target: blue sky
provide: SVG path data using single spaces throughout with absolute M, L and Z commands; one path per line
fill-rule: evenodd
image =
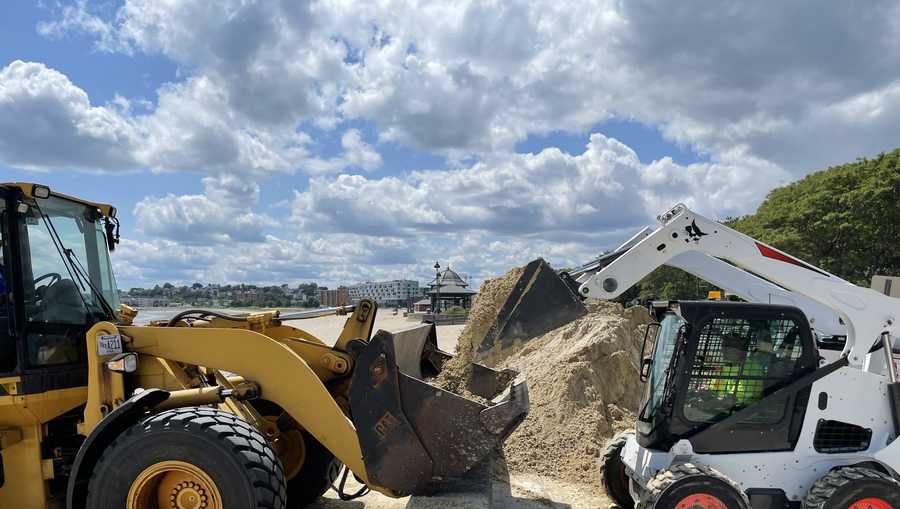
M 479 281 L 540 255 L 558 265 L 572 265 L 613 246 L 666 207 L 680 200 L 716 217 L 752 212 L 768 191 L 816 169 L 894 148 L 900 120 L 899 10 L 895 2 L 873 2 L 850 9 L 838 5 L 803 11 L 797 1 L 763 7 L 734 1 L 711 7 L 697 1 L 661 6 L 647 2 L 573 2 L 570 9 L 551 9 L 542 2 L 452 2 L 412 9 L 401 19 L 393 15 L 401 1 L 351 8 L 334 2 L 128 2 L 7 2 L 0 20 L 0 175 L 3 180 L 41 181 L 60 191 L 115 204 L 121 212 L 125 242 L 115 257 L 121 287 L 172 281 L 288 283 L 310 280 L 333 284 L 404 277 L 425 280 L 437 258 Z M 809 44 L 816 37 L 828 37 L 828 44 Z

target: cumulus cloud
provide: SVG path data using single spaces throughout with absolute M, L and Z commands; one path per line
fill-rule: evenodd
M 133 121 L 114 107 L 92 105 L 86 93 L 74 84 L 64 75 L 39 63 L 31 63 L 16 60 L 0 70 L 0 160 L 19 167 L 37 169 L 53 167 L 67 169 L 124 170 L 137 168 L 134 150 L 138 143 L 137 131 Z
M 576 232 L 591 233 L 642 224 L 665 208 L 679 201 L 704 212 L 721 217 L 745 213 L 754 209 L 763 195 L 775 183 L 786 181 L 791 177 L 777 166 L 738 153 L 730 154 L 721 161 L 681 166 L 666 158 L 644 165 L 630 148 L 618 141 L 595 133 L 582 154 L 568 155 L 554 148 L 535 154 L 520 154 L 447 171 L 413 172 L 405 176 L 371 179 L 357 175 L 312 178 L 308 190 L 295 193 L 293 218 L 301 228 L 353 232 L 366 235 L 392 235 L 405 236 L 429 233 L 479 231 L 503 235 Z
M 349 169 L 370 171 L 381 166 L 382 160 L 376 149 L 364 141 L 358 130 L 348 129 L 342 137 L 343 152 L 332 158 L 323 159 L 312 155 L 310 136 L 290 126 L 257 127 L 245 123 L 228 108 L 227 93 L 215 81 L 203 76 L 164 86 L 158 91 L 158 102 L 149 114 L 133 115 L 127 98 L 117 95 L 109 105 L 93 106 L 86 92 L 71 82 L 65 75 L 40 63 L 14 61 L 0 71 L 0 161 L 26 169 L 71 169 L 111 172 L 149 168 L 154 171 L 193 171 L 210 174 L 228 174 L 259 178 L 266 175 L 304 170 L 314 173 L 332 173 Z
M 93 33 L 105 50 L 161 54 L 189 69 L 188 82 L 165 87 L 160 101 L 194 103 L 198 86 L 214 92 L 214 98 L 201 104 L 236 126 L 260 154 L 254 165 L 274 170 L 295 162 L 289 132 L 304 121 L 333 126 L 345 119 L 358 118 L 376 123 L 381 141 L 395 140 L 416 149 L 444 153 L 456 159 L 508 151 L 527 135 L 561 130 L 582 131 L 615 115 L 658 126 L 667 137 L 715 156 L 740 148 L 751 156 L 777 163 L 796 175 L 816 167 L 892 147 L 900 111 L 891 93 L 900 83 L 895 63 L 900 53 L 900 6 L 888 0 L 869 2 L 864 7 L 786 2 L 764 6 L 731 0 L 711 6 L 693 0 L 672 6 L 643 1 L 525 2 L 460 2 L 410 6 L 401 0 L 361 4 L 335 1 L 308 2 L 227 2 L 129 0 L 113 15 L 100 17 L 81 3 L 62 9 L 57 18 L 41 25 L 40 31 L 58 37 L 70 29 Z M 204 124 L 184 120 L 168 123 L 173 135 L 203 137 Z M 862 100 L 874 103 L 878 118 L 858 117 L 848 105 Z M 189 150 L 183 163 L 164 156 L 161 165 L 188 166 L 194 161 Z M 845 142 L 845 124 L 853 124 L 855 146 Z M 829 119 L 839 125 L 822 126 Z
M 274 224 L 274 220 L 264 214 L 257 213 L 254 209 L 259 204 L 259 185 L 231 176 L 203 178 L 204 194 L 194 195 L 168 195 L 161 198 L 148 197 L 135 204 L 134 213 L 140 230 L 147 235 L 190 244 L 203 244 L 235 242 L 259 242 L 265 239 L 263 228 Z
M 48 37 L 63 38 L 70 30 L 94 35 L 99 51 L 160 55 L 179 65 L 178 79 L 159 88 L 156 102 L 136 115 L 121 101 L 99 106 L 63 75 L 40 64 L 15 63 L 0 71 L 0 161 L 25 168 L 193 170 L 209 175 L 202 194 L 147 198 L 134 209 L 143 232 L 162 237 L 155 248 L 206 256 L 206 249 L 240 260 L 240 264 L 211 258 L 204 273 L 221 279 L 270 270 L 325 274 L 338 280 L 370 270 L 368 278 L 417 270 L 408 259 L 442 255 L 482 270 L 501 269 L 538 253 L 570 263 L 615 242 L 616 238 L 678 200 L 718 218 L 751 211 L 768 190 L 813 170 L 894 147 L 900 126 L 900 4 L 878 0 L 859 5 L 790 1 L 758 5 L 736 0 L 709 3 L 692 0 L 664 5 L 642 0 L 410 2 L 399 0 L 360 3 L 337 0 L 244 2 L 126 0 L 114 13 L 93 11 L 85 2 L 64 8 L 37 29 Z M 628 119 L 656 128 L 667 138 L 705 155 L 709 162 L 681 165 L 666 157 L 646 164 L 620 142 L 596 133 L 582 153 L 570 155 L 552 148 L 533 154 L 514 154 L 516 144 L 534 134 L 587 131 L 610 118 Z M 296 235 L 273 236 L 266 215 L 232 196 L 254 194 L 253 189 L 229 190 L 228 175 L 263 183 L 269 175 L 296 172 L 311 174 L 308 187 L 297 189 L 290 212 Z M 387 146 L 448 156 L 450 169 L 387 168 L 378 149 Z M 309 125 L 342 134 L 340 153 L 326 153 L 305 131 Z M 231 244 L 250 239 L 263 246 L 255 259 Z M 352 125 L 373 126 L 367 140 Z M 141 249 L 134 247 L 128 256 L 142 264 Z
M 304 162 L 304 168 L 312 173 L 333 173 L 348 169 L 357 169 L 369 171 L 379 168 L 382 163 L 381 155 L 370 145 L 363 140 L 359 130 L 349 129 L 343 135 L 341 139 L 341 145 L 344 151 L 341 155 L 333 158 L 326 159 L 310 158 Z

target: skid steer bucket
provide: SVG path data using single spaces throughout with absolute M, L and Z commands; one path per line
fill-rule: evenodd
M 536 337 L 584 316 L 588 312 L 574 288 L 542 259 L 538 258 L 527 264 L 503 305 L 498 311 L 496 320 L 477 348 L 476 359 L 496 361 L 505 356 L 504 352 L 512 351 L 514 345 Z
M 432 363 L 424 355 L 422 365 L 411 361 L 411 352 L 424 349 L 420 345 L 429 345 L 435 331 L 432 323 L 423 325 L 395 334 L 379 331 L 358 355 L 350 389 L 351 415 L 359 438 L 369 482 L 392 491 L 398 496 L 430 494 L 452 481 L 462 477 L 499 447 L 525 417 L 529 407 L 527 386 L 523 383 L 508 383 L 509 374 L 479 367 L 478 384 L 478 395 L 493 402 L 488 405 L 441 389 L 405 372 L 398 364 L 399 357 L 414 371 Z

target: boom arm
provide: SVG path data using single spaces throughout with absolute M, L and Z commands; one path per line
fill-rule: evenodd
M 819 337 L 846 336 L 846 328 L 833 310 L 805 296 L 792 292 L 754 275 L 734 265 L 699 251 L 686 251 L 671 258 L 664 264 L 684 271 L 740 297 L 749 302 L 790 305 L 801 308 Z M 569 272 L 580 283 L 584 283 L 594 274 L 625 253 L 654 232 L 652 227 L 645 227 L 616 249 L 581 267 Z
M 683 253 L 697 252 L 728 261 L 799 295 L 805 296 L 834 311 L 842 318 L 847 328 L 847 341 L 844 351 L 851 365 L 862 367 L 871 346 L 885 334 L 896 335 L 898 307 L 897 301 L 872 290 L 854 285 L 819 268 L 806 263 L 752 238 L 702 216 L 679 204 L 658 218 L 661 226 L 638 242 L 612 262 L 582 282 L 579 291 L 585 296 L 606 300 L 616 297 L 661 265 L 668 264 Z

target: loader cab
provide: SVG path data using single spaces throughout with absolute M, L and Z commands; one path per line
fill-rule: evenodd
M 20 391 L 25 394 L 86 385 L 85 332 L 98 321 L 114 321 L 118 297 L 109 257 L 107 217 L 93 204 L 50 193 L 40 186 L 0 184 L 0 238 L 2 243 L 0 297 L 0 377 L 21 376 Z M 29 192 L 37 187 L 37 193 Z
M 787 306 L 725 302 L 698 301 L 657 303 L 653 308 L 658 324 L 652 355 L 644 361 L 643 377 L 647 382 L 637 426 L 639 444 L 650 449 L 667 450 L 679 440 L 688 439 L 697 453 L 722 453 L 791 450 L 796 444 L 809 396 L 809 387 L 794 390 L 798 380 L 816 369 L 818 362 L 818 352 L 806 317 L 799 309 Z

